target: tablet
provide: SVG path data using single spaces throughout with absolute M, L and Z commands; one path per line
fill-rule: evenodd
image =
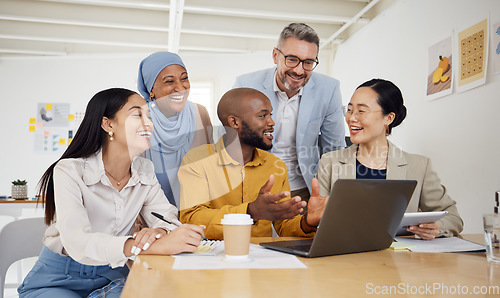
M 407 231 L 406 230 L 406 226 L 417 225 L 421 223 L 430 223 L 435 222 L 443 217 L 448 214 L 448 211 L 434 211 L 432 212 L 423 212 L 405 213 L 401 222 L 400 227 L 397 233 L 397 236 L 408 235 L 413 234 Z

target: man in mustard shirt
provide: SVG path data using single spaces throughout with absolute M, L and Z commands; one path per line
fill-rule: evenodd
M 178 173 L 181 186 L 180 215 L 180 222 L 206 226 L 205 236 L 210 239 L 223 239 L 221 220 L 227 213 L 249 213 L 253 219 L 252 237 L 272 236 L 272 224 L 279 236 L 305 236 L 312 237 L 321 218 L 327 199 L 319 196 L 319 188 L 317 180 L 313 178 L 313 191 L 308 204 L 299 197 L 290 198 L 290 189 L 285 163 L 274 155 L 266 151 L 272 148 L 274 122 L 271 117 L 272 107 L 268 98 L 262 92 L 249 88 L 237 88 L 229 91 L 222 97 L 218 105 L 218 117 L 227 130 L 216 144 L 205 145 L 192 149 L 185 155 Z M 303 215 L 299 215 L 307 204 L 309 210 Z

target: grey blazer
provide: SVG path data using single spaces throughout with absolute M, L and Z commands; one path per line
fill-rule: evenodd
M 407 208 L 406 212 L 417 212 L 419 209 L 423 211 L 438 211 L 445 210 L 449 212 L 447 216 L 438 221 L 441 229 L 439 236 L 448 236 L 458 235 L 463 229 L 463 222 L 458 212 L 455 201 L 451 199 L 447 193 L 446 188 L 442 185 L 436 172 L 432 170 L 431 163 L 427 157 L 408 153 L 401 150 L 389 141 L 389 152 L 387 164 L 387 179 L 417 180 L 417 185 Z M 336 179 L 356 179 L 356 156 L 358 145 L 355 144 L 344 150 L 330 152 L 323 155 L 320 161 L 317 176 L 320 186 L 320 196 L 328 196 Z

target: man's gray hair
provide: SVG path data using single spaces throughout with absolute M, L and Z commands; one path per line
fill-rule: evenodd
M 320 40 L 316 32 L 311 27 L 304 23 L 291 23 L 283 29 L 280 35 L 278 42 L 277 47 L 280 48 L 285 40 L 290 37 L 293 37 L 299 40 L 302 40 L 307 42 L 316 44 L 319 51 L 319 44 Z

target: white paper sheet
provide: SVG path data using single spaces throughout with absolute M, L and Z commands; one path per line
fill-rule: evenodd
M 292 255 L 267 249 L 257 245 L 251 244 L 249 255 L 250 261 L 238 263 L 225 261 L 224 258 L 224 247 L 223 244 L 218 246 L 214 255 L 192 254 L 185 254 L 175 255 L 175 261 L 172 269 L 177 270 L 227 269 L 272 269 L 295 268 L 307 268 L 298 258 Z
M 430 240 L 425 240 L 413 238 L 395 237 L 396 241 L 402 243 L 416 247 L 410 247 L 409 250 L 413 252 L 432 252 L 436 253 L 445 252 L 464 252 L 483 251 L 485 250 L 485 246 L 463 239 L 455 237 L 445 238 L 437 238 Z

